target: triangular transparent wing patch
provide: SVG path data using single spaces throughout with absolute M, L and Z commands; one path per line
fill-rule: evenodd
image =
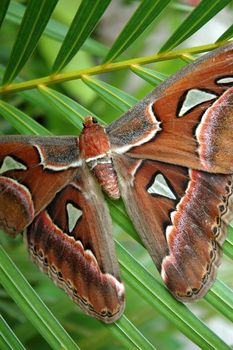
M 181 108 L 179 112 L 178 116 L 181 117 L 194 107 L 204 102 L 209 101 L 216 98 L 218 96 L 217 95 L 202 90 L 196 89 L 190 89 L 186 95 Z
M 165 178 L 162 174 L 157 174 L 154 179 L 154 180 L 152 184 L 147 190 L 148 193 L 151 194 L 159 195 L 175 200 L 176 198 L 175 194 L 173 192 L 169 186 Z
M 71 203 L 68 203 L 66 206 L 67 214 L 68 218 L 68 222 L 69 232 L 72 232 L 75 227 L 77 223 L 77 222 L 82 215 L 82 211 L 80 210 Z
M 25 170 L 28 168 L 23 164 L 21 163 L 10 156 L 6 156 L 4 159 L 4 160 L 1 167 L 0 168 L 0 175 L 7 171 L 14 170 Z

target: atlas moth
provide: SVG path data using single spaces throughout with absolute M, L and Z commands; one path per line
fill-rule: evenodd
M 121 117 L 105 128 L 92 117 L 86 117 L 81 136 L 56 137 L 0 136 L 0 227 L 12 237 L 25 230 L 28 249 L 33 261 L 87 313 L 107 323 L 113 322 L 119 318 L 124 310 L 125 298 L 124 286 L 121 279 L 113 241 L 111 220 L 102 192 L 106 192 L 113 199 L 123 198 L 128 214 L 169 290 L 180 301 L 190 301 L 202 297 L 213 284 L 221 258 L 221 247 L 225 239 L 227 226 L 232 217 L 233 130 L 233 44 L 229 43 L 198 59 L 181 70 L 158 87 Z

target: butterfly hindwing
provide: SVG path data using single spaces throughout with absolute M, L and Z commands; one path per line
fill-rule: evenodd
M 111 220 L 101 191 L 96 181 L 89 172 L 85 165 L 78 172 L 76 178 L 57 194 L 55 198 L 47 208 L 39 214 L 27 230 L 27 239 L 30 255 L 43 271 L 47 273 L 57 285 L 64 289 L 71 298 L 87 313 L 107 323 L 112 322 L 119 318 L 124 308 L 124 287 L 121 281 L 113 241 Z
M 189 170 L 189 181 L 185 193 L 176 206 L 174 211 L 170 214 L 171 220 L 171 225 L 166 228 L 166 236 L 169 248 L 169 255 L 163 260 L 161 274 L 164 281 L 168 287 L 175 295 L 177 299 L 188 301 L 202 297 L 209 289 L 215 280 L 221 257 L 221 247 L 226 237 L 227 230 L 227 226 L 233 217 L 232 204 L 232 196 L 233 186 L 232 175 L 218 174 L 210 174 L 195 170 Z
M 216 271 L 220 261 L 221 253 L 221 246 L 225 238 L 227 225 L 232 217 L 232 175 L 211 174 L 174 165 L 153 161 L 134 159 L 122 155 L 114 157 L 114 163 L 120 180 L 122 196 L 129 214 L 146 247 L 160 272 L 164 281 L 176 298 L 185 301 L 196 299 L 205 294 L 212 284 L 216 276 Z

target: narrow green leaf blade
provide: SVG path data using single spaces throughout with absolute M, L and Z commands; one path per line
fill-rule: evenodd
M 126 349 L 134 349 L 153 350 L 157 349 L 150 343 L 148 339 L 146 339 L 140 331 L 123 315 L 115 324 L 109 324 L 108 328 L 116 337 L 120 337 L 121 341 L 124 345 Z
M 217 42 L 220 42 L 231 39 L 233 36 L 233 24 L 218 38 Z
M 136 103 L 138 102 L 138 100 L 128 94 L 109 84 L 102 81 L 85 76 L 82 79 L 85 83 L 87 85 L 99 95 L 106 101 L 118 110 L 122 112 L 125 112 Z
M 181 43 L 188 38 L 193 34 L 205 24 L 222 9 L 229 4 L 232 0 L 202 0 L 200 3 L 191 13 L 178 28 L 162 47 L 159 52 L 169 51 Z
M 227 287 L 224 283 L 218 280 L 216 280 L 213 286 L 210 291 L 206 294 L 205 299 L 215 308 L 220 312 L 233 323 L 233 293 L 231 289 Z
M 225 241 L 223 246 L 223 250 L 226 255 L 233 260 L 233 227 L 231 226 L 229 226 L 228 229 L 228 235 L 226 241 Z
M 43 33 L 45 35 L 48 37 L 61 42 L 63 41 L 68 31 L 68 27 L 65 25 L 52 18 L 51 17 Z M 83 44 L 82 49 L 88 52 L 97 56 L 104 57 L 108 51 L 106 47 L 101 43 L 91 38 L 87 38 L 87 39 Z M 7 12 L 6 18 L 9 22 L 17 24 L 17 25 L 21 23 L 25 8 L 22 4 L 18 3 L 11 2 L 9 8 Z
M 1 26 L 1 25 L 5 17 L 10 1 L 11 0 L 1 0 L 0 13 L 0 28 Z
M 96 1 L 88 0 L 83 0 L 80 5 L 78 10 L 73 20 L 69 30 L 66 36 L 59 52 L 53 66 L 53 72 L 57 72 L 61 70 L 73 57 L 78 51 L 82 45 L 95 28 L 102 15 L 111 1 L 112 0 L 94 0 Z
M 3 117 L 17 130 L 21 133 L 24 134 L 33 135 L 31 134 L 38 135 L 51 135 L 51 133 L 46 129 L 34 120 L 16 108 L 6 102 L 0 101 L 0 112 L 2 116 Z
M 126 25 L 114 43 L 112 47 L 104 60 L 104 64 L 113 60 L 117 57 L 133 43 L 144 31 L 161 13 L 164 10 L 171 0 L 143 0 Z
M 142 66 L 137 65 L 133 65 L 131 68 L 132 71 L 137 75 L 149 83 L 154 87 L 161 83 L 162 82 L 167 78 L 167 76 L 159 72 L 155 71 L 151 69 L 146 68 Z
M 102 120 L 85 108 L 73 100 L 63 94 L 52 89 L 48 88 L 45 86 L 39 86 L 39 90 L 46 99 L 52 104 L 54 108 L 59 110 L 60 112 L 62 111 L 64 117 L 68 122 L 72 124 L 80 131 L 83 129 L 83 124 L 84 118 L 90 115 L 91 115 L 101 122 L 102 125 Z
M 68 334 L 48 309 L 24 278 L 16 266 L 10 259 L 2 247 L 0 245 L 0 281 L 4 288 L 31 322 L 37 329 L 50 345 L 54 349 L 62 349 L 77 350 L 80 348 L 73 341 Z
M 18 350 L 25 350 L 25 348 L 10 327 L 6 322 L 0 314 L 0 348 L 3 350 L 11 350 L 9 349 Z
M 51 1 L 43 0 L 40 1 L 36 0 L 30 0 L 27 7 L 16 39 L 11 54 L 5 74 L 3 80 L 3 84 L 6 84 L 10 82 L 14 79 L 26 62 L 33 52 L 44 29 L 56 4 L 58 0 L 49 0 Z

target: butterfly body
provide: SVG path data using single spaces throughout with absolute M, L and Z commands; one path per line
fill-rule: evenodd
M 93 173 L 96 177 L 98 182 L 102 188 L 111 198 L 116 199 L 120 198 L 120 193 L 118 185 L 117 176 L 113 164 L 111 156 L 111 148 L 109 139 L 107 134 L 105 128 L 97 123 L 94 118 L 90 117 L 86 117 L 84 124 L 84 128 L 79 138 L 80 156 L 81 160 L 87 163 L 88 167 Z
M 89 314 L 107 323 L 112 322 L 119 318 L 124 309 L 124 290 L 114 249 L 111 220 L 101 188 L 113 199 L 122 197 L 129 215 L 135 227 L 167 286 L 176 298 L 183 301 L 195 300 L 203 296 L 214 282 L 221 257 L 221 248 L 226 236 L 227 225 L 233 217 L 233 46 L 232 42 L 199 59 L 170 78 L 116 121 L 104 129 L 91 117 L 85 118 L 83 131 L 79 137 L 40 137 L 10 136 L 0 137 L 0 226 L 9 234 L 13 236 L 25 229 L 29 252 L 32 258 L 44 272 Z

